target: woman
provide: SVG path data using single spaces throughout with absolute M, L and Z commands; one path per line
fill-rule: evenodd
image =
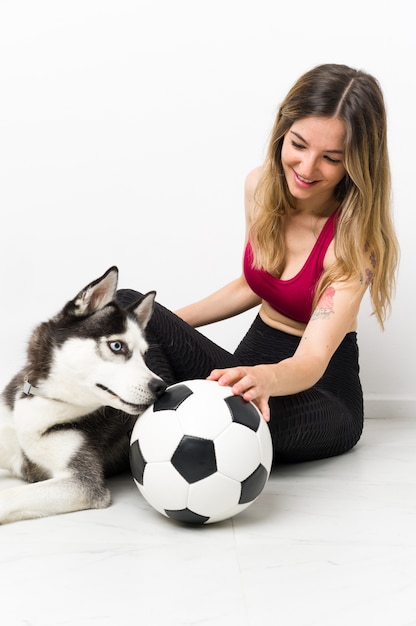
M 169 384 L 183 380 L 208 377 L 256 404 L 269 424 L 273 440 L 275 461 L 288 462 L 317 459 L 343 453 L 352 448 L 360 438 L 363 425 L 363 398 L 359 375 L 357 336 L 357 315 L 364 294 L 369 287 L 374 313 L 382 327 L 390 308 L 395 282 L 398 248 L 391 217 L 389 165 L 386 138 L 386 117 L 382 93 L 376 79 L 365 73 L 342 65 L 328 64 L 316 67 L 300 78 L 290 91 L 279 109 L 272 132 L 265 164 L 247 175 L 245 192 L 246 216 L 246 236 L 242 276 L 204 299 L 181 309 L 175 315 L 158 305 L 148 328 L 148 365 Z M 194 329 L 236 315 L 258 305 L 259 313 L 234 354 L 226 352 Z M 124 290 L 119 293 L 120 302 L 126 304 L 138 295 L 134 291 Z

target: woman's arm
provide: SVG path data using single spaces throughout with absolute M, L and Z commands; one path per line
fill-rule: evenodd
M 205 298 L 199 301 L 184 307 L 176 311 L 176 314 L 189 324 L 195 328 L 219 321 L 234 316 L 260 304 L 260 300 L 252 291 L 245 280 L 244 276 L 241 276 Z

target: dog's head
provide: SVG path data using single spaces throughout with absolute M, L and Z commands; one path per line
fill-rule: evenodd
M 144 332 L 153 312 L 155 292 L 149 292 L 123 310 L 115 300 L 118 278 L 118 269 L 112 266 L 104 275 L 87 285 L 53 318 L 36 329 L 29 343 L 29 365 L 28 372 L 31 384 L 38 387 L 43 395 L 93 410 L 102 406 L 109 406 L 137 416 L 166 389 L 165 383 L 146 366 L 144 356 L 148 347 Z

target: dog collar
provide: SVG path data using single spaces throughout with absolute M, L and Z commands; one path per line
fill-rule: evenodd
M 25 380 L 23 386 L 23 393 L 27 395 L 36 395 L 42 397 L 44 397 L 40 390 L 32 385 L 30 383 L 28 380 Z
M 25 380 L 23 386 L 22 390 L 25 395 L 42 397 L 43 398 L 51 400 L 58 402 L 62 402 L 65 403 L 65 400 L 62 400 L 48 396 L 43 393 L 36 387 L 30 384 L 29 380 Z

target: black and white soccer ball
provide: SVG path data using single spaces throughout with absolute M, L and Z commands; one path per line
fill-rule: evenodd
M 151 506 L 164 515 L 178 521 L 199 524 L 213 523 L 235 516 L 253 503 L 263 490 L 270 473 L 272 462 L 272 443 L 268 426 L 255 405 L 232 393 L 229 387 L 220 386 L 217 382 L 204 380 L 189 380 L 169 387 L 164 394 L 139 417 L 132 431 L 130 449 L 130 465 L 134 480 L 140 492 Z

